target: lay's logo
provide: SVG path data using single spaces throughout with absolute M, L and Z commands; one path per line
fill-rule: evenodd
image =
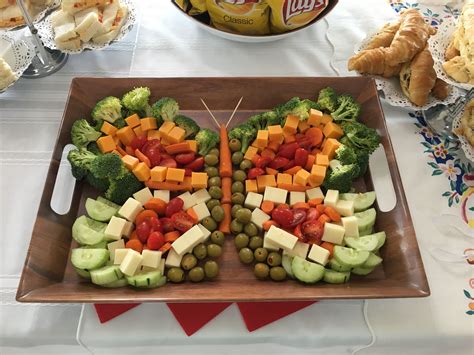
M 242 5 L 254 3 L 258 3 L 260 1 L 258 0 L 222 0 L 222 2 L 224 2 L 228 4 L 235 5 Z M 217 1 L 218 4 L 221 1 Z
M 285 24 L 288 24 L 290 19 L 301 14 L 306 13 L 312 12 L 320 9 L 325 6 L 325 0 L 285 0 L 283 5 L 282 12 Z

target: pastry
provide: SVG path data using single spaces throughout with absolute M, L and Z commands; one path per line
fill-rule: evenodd
M 463 115 L 460 122 L 461 126 L 453 132 L 460 136 L 464 136 L 466 138 L 470 145 L 474 147 L 474 99 L 471 99 L 465 107 Z
M 450 86 L 444 81 L 438 78 L 437 78 L 431 93 L 436 98 L 440 100 L 444 100 L 445 99 L 449 96 L 450 90 Z
M 83 42 L 87 42 L 94 36 L 95 36 L 102 26 L 99 20 L 99 9 L 95 8 L 89 8 L 80 12 L 76 13 L 75 18 L 76 27 L 75 30 Z
M 63 0 L 62 3 L 62 10 L 71 14 L 74 14 L 85 9 L 93 7 L 102 7 L 107 5 L 112 1 L 108 0 Z
M 393 39 L 400 26 L 400 21 L 392 24 L 388 23 L 383 26 L 382 28 L 376 35 L 372 37 L 368 45 L 363 49 L 371 49 L 390 46 Z
M 115 17 L 114 21 L 113 21 L 109 31 L 105 33 L 98 36 L 93 37 L 92 40 L 95 43 L 100 44 L 104 44 L 109 42 L 116 38 L 128 15 L 128 8 L 124 5 L 120 5 Z
M 9 85 L 17 80 L 16 76 L 13 72 L 9 64 L 2 58 L 0 58 L 0 90 L 2 90 L 9 86 Z
M 16 0 L 0 0 L 0 9 L 3 8 L 13 5 L 14 5 L 16 4 Z
M 24 20 L 23 15 L 20 9 L 16 5 L 12 5 L 0 9 L 0 28 L 3 27 L 13 27 L 18 26 L 24 24 Z M 28 3 L 24 3 L 26 4 L 28 9 Z
M 375 49 L 364 50 L 349 59 L 348 66 L 349 71 L 355 70 L 359 72 L 364 74 L 381 75 L 385 77 L 390 77 L 398 75 L 400 71 L 401 65 L 391 66 L 386 63 L 386 51 L 385 53 L 386 48 L 373 48 Z

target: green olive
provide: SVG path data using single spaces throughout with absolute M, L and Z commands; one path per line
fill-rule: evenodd
M 267 260 L 268 253 L 267 249 L 263 248 L 259 247 L 261 248 L 257 248 L 254 252 L 254 256 L 256 260 L 256 261 L 261 262 L 265 262 L 266 258 Z
M 209 166 L 214 166 L 218 164 L 219 163 L 219 159 L 217 155 L 209 154 L 207 154 L 204 158 L 205 163 Z
M 193 253 L 197 259 L 202 260 L 207 257 L 207 250 L 206 246 L 202 243 L 200 243 L 193 248 Z
M 188 274 L 190 281 L 195 282 L 199 282 L 203 280 L 205 276 L 205 273 L 203 268 L 199 266 L 197 266 L 190 270 Z
M 243 205 L 245 201 L 245 197 L 243 193 L 237 192 L 235 193 L 233 193 L 231 198 L 232 204 L 234 204 Z
M 173 267 L 174 268 L 170 268 L 167 273 L 167 277 L 171 282 L 175 283 L 179 283 L 183 281 L 184 281 L 185 277 L 184 272 L 181 268 Z
M 247 159 L 243 160 L 240 164 L 240 166 L 239 166 L 241 170 L 246 171 L 252 168 L 253 166 L 252 162 L 249 160 L 245 160 Z
M 243 183 L 239 181 L 235 181 L 237 182 L 233 182 L 231 189 L 232 193 L 238 193 L 236 192 L 243 193 L 245 188 Z
M 245 181 L 247 176 L 245 172 L 246 171 L 240 170 L 235 170 L 233 173 L 233 180 L 236 181 L 241 181 L 241 182 Z
M 205 217 L 201 222 L 202 225 L 207 229 L 212 232 L 213 231 L 217 229 L 217 224 L 215 220 L 211 217 Z
M 238 151 L 233 153 L 231 159 L 233 164 L 235 165 L 239 165 L 243 160 L 243 158 L 244 156 L 242 152 Z
M 213 148 L 207 153 L 209 154 L 219 156 L 220 154 L 219 149 L 217 148 Z
M 256 263 L 254 269 L 254 273 L 257 278 L 263 280 L 267 278 L 268 278 L 269 273 L 270 269 L 268 265 L 264 263 Z
M 267 261 L 268 265 L 273 266 L 278 266 L 281 264 L 282 258 L 280 253 L 276 252 L 270 252 L 267 258 Z
M 219 231 L 215 230 L 217 231 L 212 232 L 211 237 L 211 241 L 214 243 L 222 246 L 224 244 L 225 240 L 225 236 L 223 232 Z
M 258 235 L 258 229 L 256 225 L 252 222 L 250 222 L 244 226 L 244 232 L 250 237 L 252 237 Z
M 207 252 L 209 257 L 213 258 L 217 258 L 221 255 L 222 251 L 222 247 L 220 245 L 216 244 L 209 244 L 207 247 Z
M 216 199 L 220 199 L 222 196 L 222 189 L 220 187 L 216 186 L 211 186 L 208 191 L 212 198 Z
M 209 178 L 219 176 L 219 172 L 217 168 L 209 166 L 205 168 L 205 172 L 207 173 Z
M 258 248 L 264 247 L 263 246 L 263 238 L 260 236 L 252 236 L 249 242 L 249 248 L 253 250 L 255 250 Z
M 234 241 L 235 247 L 236 245 L 237 250 L 239 250 L 248 246 L 249 241 L 249 237 L 245 234 L 243 233 L 239 233 L 239 234 L 235 236 Z
M 251 221 L 252 213 L 249 209 L 245 208 L 242 208 L 236 212 L 236 218 L 240 223 L 245 224 L 249 223 Z
M 221 185 L 221 178 L 218 176 L 214 176 L 216 177 L 209 178 L 208 183 L 209 186 L 215 186 L 220 187 Z
M 234 138 L 229 141 L 229 147 L 232 152 L 236 152 L 241 150 L 241 144 L 240 140 Z
M 275 266 L 277 267 L 272 267 L 270 270 L 270 278 L 275 281 L 282 281 L 286 279 L 287 274 L 284 268 L 280 266 Z
M 209 210 L 210 211 L 211 211 L 213 207 L 218 206 L 222 205 L 221 204 L 219 200 L 217 199 L 212 199 L 210 200 L 206 203 L 207 207 Z
M 237 211 L 243 208 L 242 205 L 238 204 L 234 204 L 231 209 L 231 215 L 234 219 L 236 216 Z
M 243 227 L 242 223 L 239 222 L 235 219 L 231 220 L 230 229 L 233 234 L 237 234 L 242 232 L 243 228 Z
M 189 270 L 196 266 L 197 264 L 197 257 L 192 254 L 188 254 L 184 255 L 181 261 L 181 267 L 185 270 Z
M 217 262 L 213 260 L 209 260 L 205 262 L 204 267 L 204 271 L 207 278 L 211 279 L 216 278 L 219 272 L 219 267 Z
M 225 215 L 224 209 L 220 206 L 216 206 L 211 210 L 211 214 L 213 218 L 216 222 L 220 222 L 224 219 Z
M 254 256 L 252 251 L 248 248 L 244 247 L 245 248 L 240 249 L 239 254 L 240 261 L 245 264 L 249 264 L 253 262 L 254 260 Z

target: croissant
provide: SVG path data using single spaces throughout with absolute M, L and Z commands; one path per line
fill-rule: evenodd
M 384 25 L 380 31 L 371 39 L 369 43 L 364 49 L 368 50 L 369 49 L 377 48 L 382 47 L 389 47 L 394 37 L 400 26 L 400 21 L 397 22 L 392 24 L 388 23 Z
M 360 73 L 376 75 L 381 75 L 385 77 L 391 77 L 398 74 L 402 65 L 391 66 L 386 64 L 386 53 L 385 55 L 386 48 L 373 48 L 375 49 L 364 50 L 349 59 L 348 66 L 349 71 L 355 70 Z
M 460 53 L 458 49 L 454 46 L 454 42 L 452 40 L 446 49 L 445 54 L 445 60 L 448 61 L 455 57 L 460 55 Z
M 423 106 L 427 103 L 429 95 L 435 84 L 437 78 L 436 73 L 433 67 L 434 65 L 434 61 L 428 47 L 425 47 L 421 52 L 416 55 L 410 63 L 405 63 L 402 67 L 400 73 L 400 82 L 403 93 L 408 97 L 410 101 L 419 106 Z
M 436 98 L 440 100 L 443 100 L 447 98 L 449 94 L 450 90 L 450 88 L 448 84 L 444 81 L 438 78 L 437 78 L 431 93 Z

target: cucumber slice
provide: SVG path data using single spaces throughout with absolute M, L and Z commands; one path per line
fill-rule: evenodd
M 372 227 L 365 229 L 360 229 L 359 227 L 359 236 L 363 236 L 373 234 L 373 227 Z
M 114 208 L 118 211 L 121 207 L 121 205 L 116 204 L 111 201 L 107 200 L 107 199 L 101 196 L 97 197 L 96 201 L 103 203 L 109 206 Z
M 369 235 L 360 237 L 344 237 L 344 240 L 347 246 L 353 248 L 357 250 L 361 250 L 374 251 L 377 247 L 379 240 L 374 234 Z
M 386 233 L 384 231 L 373 234 L 378 238 L 378 243 L 376 249 L 377 250 L 381 248 L 384 244 L 386 240 Z
M 106 204 L 105 203 L 88 198 L 86 201 L 85 206 L 88 215 L 92 218 L 97 221 L 106 222 L 110 221 L 111 217 L 115 215 L 119 210 Z
M 91 280 L 93 284 L 102 285 L 107 284 L 123 278 L 123 274 L 120 270 L 119 265 L 111 265 L 109 266 L 105 266 L 99 269 L 93 270 L 91 272 Z
M 81 269 L 74 267 L 75 270 L 78 275 L 83 278 L 91 280 L 89 279 L 91 279 L 90 272 L 86 270 Z
M 86 245 L 81 248 L 90 249 L 107 249 L 107 241 L 103 241 L 93 245 Z
M 90 218 L 83 215 L 76 219 L 72 227 L 72 236 L 78 243 L 86 245 L 93 245 L 101 242 L 105 240 L 105 236 L 104 232 L 106 228 L 106 223 L 98 222 Z
M 366 211 L 354 213 L 357 219 L 358 223 L 359 232 L 362 230 L 366 230 L 373 227 L 375 223 L 376 217 L 376 212 L 374 208 L 371 208 L 367 210 Z
M 101 285 L 102 287 L 111 288 L 118 288 L 128 286 L 128 282 L 126 278 L 123 278 L 119 279 L 109 283 Z
M 71 259 L 73 266 L 79 269 L 88 270 L 92 270 L 97 269 L 105 265 L 105 264 L 109 259 L 110 254 L 108 250 L 104 249 L 77 248 L 72 250 Z
M 143 287 L 148 288 L 152 288 L 164 285 L 163 280 L 162 281 L 163 276 L 159 270 L 153 270 L 155 271 L 142 272 L 137 274 L 133 276 L 128 276 L 126 277 L 128 284 L 137 287 L 141 288 Z M 164 278 L 164 279 L 166 283 L 166 278 Z
M 329 269 L 326 269 L 324 275 L 323 280 L 328 283 L 335 284 L 339 284 L 344 283 L 349 281 L 350 276 L 350 272 L 340 272 Z
M 355 267 L 363 264 L 367 260 L 369 256 L 369 252 L 364 250 L 355 250 L 355 249 L 338 246 L 334 246 L 334 258 L 341 264 L 345 266 L 351 267 Z
M 292 262 L 294 257 L 286 253 L 286 251 L 283 251 L 282 258 L 282 265 L 286 272 L 288 276 L 289 276 L 294 279 L 295 278 L 292 269 Z
M 357 275 L 363 276 L 367 275 L 372 272 L 374 268 L 367 268 L 359 266 L 360 267 L 357 267 L 353 268 L 351 272 Z
M 376 197 L 376 195 L 374 191 L 369 191 L 371 192 L 361 193 L 344 193 L 339 195 L 339 198 L 343 200 L 354 201 L 354 211 L 356 212 L 360 212 L 366 210 L 372 206 L 375 201 Z
M 369 257 L 366 261 L 361 267 L 366 268 L 374 268 L 380 264 L 382 263 L 383 259 L 373 253 L 371 253 L 370 252 Z
M 331 258 L 328 264 L 331 269 L 338 272 L 344 272 L 351 271 L 351 267 L 349 266 L 343 265 L 336 260 L 335 258 Z
M 306 283 L 315 283 L 322 279 L 324 275 L 325 269 L 324 267 L 318 264 L 310 262 L 300 257 L 295 256 L 292 262 L 292 270 L 295 277 L 299 280 Z

